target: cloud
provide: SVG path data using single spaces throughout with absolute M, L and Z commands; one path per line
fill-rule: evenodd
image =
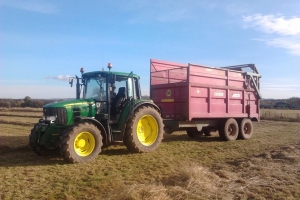
M 12 7 L 18 9 L 34 12 L 45 14 L 50 14 L 55 13 L 58 11 L 57 7 L 47 1 L 39 0 L 15 0 L 13 1 L 9 0 L 5 0 L 0 2 L 0 6 L 2 5 Z
M 68 75 L 64 76 L 63 75 L 59 75 L 57 76 L 46 76 L 45 79 L 51 79 L 63 81 L 69 81 L 69 78 L 72 76 Z
M 287 19 L 281 15 L 267 15 L 256 14 L 252 15 L 244 16 L 243 20 L 245 24 L 245 28 L 252 28 L 266 34 L 263 38 L 255 39 L 255 40 L 264 42 L 268 45 L 273 46 L 279 48 L 283 48 L 288 50 L 287 52 L 293 55 L 300 56 L 300 18 L 296 17 L 291 17 L 293 18 Z
M 255 40 L 265 42 L 267 45 L 276 47 L 281 48 L 287 49 L 287 52 L 294 55 L 299 56 L 300 56 L 300 39 L 296 37 L 272 37 L 274 38 L 264 39 L 253 39 Z
M 286 35 L 299 35 L 300 33 L 300 18 L 298 18 L 294 17 L 290 19 L 286 19 L 282 16 L 269 15 L 253 14 L 255 15 L 245 16 L 243 18 L 244 22 L 246 22 L 248 26 L 249 27 L 253 27 L 265 33 L 271 34 Z

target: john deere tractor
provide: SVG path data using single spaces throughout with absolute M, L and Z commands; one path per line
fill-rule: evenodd
M 145 100 L 141 99 L 141 92 L 138 75 L 132 73 L 112 72 L 110 63 L 107 71 L 97 71 L 84 73 L 84 69 L 81 67 L 81 77 L 72 77 L 69 81 L 72 87 L 74 81 L 76 81 L 76 99 L 43 105 L 43 118 L 38 121 L 34 126 L 29 137 L 29 144 L 37 155 L 47 155 L 58 151 L 66 161 L 73 163 L 82 163 L 89 162 L 96 159 L 102 148 L 111 144 L 122 143 L 132 152 L 149 152 L 155 150 L 161 142 L 163 137 L 163 124 L 159 107 L 150 100 Z

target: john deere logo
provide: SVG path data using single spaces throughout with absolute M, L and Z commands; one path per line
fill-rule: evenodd
M 166 96 L 169 96 L 167 97 L 171 96 L 171 90 L 169 88 L 166 92 Z

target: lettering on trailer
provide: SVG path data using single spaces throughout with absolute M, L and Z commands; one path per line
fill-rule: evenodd
M 237 93 L 233 93 L 232 96 L 234 98 L 239 98 L 240 96 L 241 95 Z
M 224 93 L 222 92 L 214 92 L 214 96 L 219 96 L 220 97 L 224 96 Z

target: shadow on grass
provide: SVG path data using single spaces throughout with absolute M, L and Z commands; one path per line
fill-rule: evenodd
M 30 166 L 56 165 L 64 165 L 68 164 L 62 157 L 58 152 L 52 155 L 44 156 L 40 156 L 36 154 L 28 144 L 28 136 L 0 136 L 0 167 Z M 179 135 L 165 135 L 162 142 L 165 143 L 187 141 L 210 142 L 221 142 L 219 137 L 212 136 L 208 137 L 204 136 L 192 138 L 185 134 Z M 127 150 L 127 148 L 122 144 L 116 144 L 118 145 L 113 145 L 102 149 L 101 153 L 98 155 L 117 156 L 123 155 L 136 154 Z
M 222 142 L 219 136 L 202 136 L 190 137 L 186 134 L 179 135 L 165 134 L 164 137 L 163 142 L 169 142 L 186 141 L 191 141 L 208 142 L 215 142 L 217 141 Z
M 31 166 L 54 165 L 65 165 L 71 163 L 66 162 L 59 153 L 59 151 L 55 151 L 50 155 L 44 156 L 40 156 L 36 154 L 28 144 L 28 136 L 0 136 L 0 167 L 6 167 L 27 166 Z M 110 156 L 115 156 L 131 154 L 133 152 L 129 152 L 124 146 L 120 145 L 115 145 L 108 148 L 103 148 L 99 156 L 102 154 Z

